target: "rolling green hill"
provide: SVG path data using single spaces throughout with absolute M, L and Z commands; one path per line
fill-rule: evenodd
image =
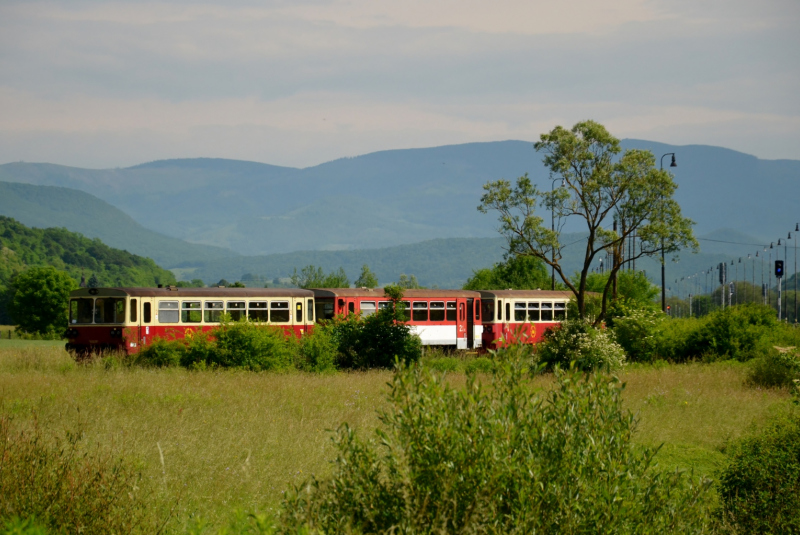
M 93 273 L 101 286 L 154 286 L 158 284 L 170 284 L 175 282 L 173 274 L 157 266 L 153 260 L 109 247 L 97 239 L 92 240 L 61 228 L 36 229 L 25 226 L 11 218 L 0 216 L 0 297 L 0 323 L 8 323 L 5 304 L 9 281 L 15 273 L 28 267 L 39 266 L 51 266 L 67 272 L 78 282 L 83 275 L 88 280 Z
M 90 238 L 97 238 L 110 246 L 154 259 L 158 264 L 170 267 L 186 262 L 192 263 L 213 258 L 237 256 L 233 251 L 215 247 L 188 243 L 145 228 L 119 209 L 92 195 L 79 190 L 61 187 L 5 182 L 0 182 L 0 215 L 8 216 L 27 226 L 39 228 L 62 227 Z

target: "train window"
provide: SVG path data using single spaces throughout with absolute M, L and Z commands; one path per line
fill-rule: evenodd
M 453 322 L 457 321 L 457 311 L 456 302 L 452 301 L 446 303 L 446 321 Z
M 413 302 L 412 316 L 412 320 L 416 322 L 419 321 L 427 321 L 428 317 L 428 302 Z
M 342 299 L 338 299 L 338 309 L 339 313 L 344 314 L 345 310 L 345 301 Z
M 329 320 L 334 318 L 334 304 L 332 300 L 325 301 L 315 301 L 315 308 L 316 316 L 318 321 L 325 320 Z
M 508 302 L 506 302 L 505 309 L 505 314 L 506 322 L 512 321 L 511 320 L 511 312 L 510 308 L 511 304 Z
M 132 323 L 136 323 L 137 321 L 138 302 L 137 299 L 131 299 L 130 304 L 130 322 Z
M 348 309 L 349 313 L 354 313 L 355 311 L 355 305 L 352 301 L 348 303 Z
M 302 323 L 303 316 L 302 311 L 303 305 L 301 300 L 296 303 L 296 323 Z
M 224 310 L 223 301 L 206 301 L 204 304 L 205 307 L 204 312 L 204 322 L 209 323 L 219 323 Z
M 239 321 L 243 319 L 245 315 L 245 302 L 241 301 L 228 301 L 226 311 L 230 317 L 231 321 Z
M 147 303 L 143 303 L 143 322 L 148 324 L 151 322 L 152 306 L 150 302 L 145 302 Z
M 125 319 L 125 300 L 120 298 L 99 298 L 95 300 L 94 315 L 94 323 L 124 323 Z
M 372 315 L 376 312 L 376 302 L 361 301 L 360 305 L 362 316 L 365 317 Z
M 502 300 L 498 300 L 497 316 L 497 320 L 500 321 L 502 321 L 502 311 L 503 305 Z
M 566 319 L 566 303 L 560 302 L 555 302 L 554 305 L 554 319 L 557 321 L 562 321 Z
M 459 303 L 459 317 L 460 321 L 464 321 L 465 319 L 465 304 L 463 303 Z
M 476 321 L 480 321 L 481 317 L 481 304 L 480 300 L 476 300 L 474 303 L 475 313 L 475 319 Z
M 309 322 L 313 322 L 314 320 L 314 302 L 312 299 L 308 299 L 307 305 L 308 317 L 309 318 L 307 318 Z
M 445 302 L 430 302 L 430 321 L 445 321 Z
M 81 298 L 77 299 L 70 300 L 70 323 L 87 324 L 92 323 L 94 299 L 90 298 Z
M 248 305 L 248 319 L 252 321 L 259 322 L 267 322 L 269 319 L 268 315 L 267 302 L 265 301 L 251 301 Z
M 399 315 L 403 321 L 409 321 L 411 317 L 411 303 L 407 301 L 403 301 L 400 303 L 402 306 Z
M 181 311 L 181 322 L 186 323 L 200 323 L 202 319 L 202 309 L 200 301 L 183 301 Z
M 178 301 L 160 301 L 158 304 L 158 313 L 156 317 L 159 323 L 178 323 L 179 317 L 180 317 L 179 310 Z
M 481 301 L 482 314 L 483 318 L 487 319 L 487 321 L 491 321 L 494 317 L 494 300 Z
M 272 301 L 270 304 L 270 321 L 274 323 L 285 323 L 290 321 L 290 316 L 289 301 Z
M 528 321 L 540 321 L 540 317 L 539 302 L 528 302 Z
M 548 302 L 542 302 L 541 305 L 541 321 L 553 321 L 553 304 Z
M 526 321 L 526 303 L 522 302 L 522 303 L 518 302 L 514 304 L 514 321 L 518 322 L 522 322 Z

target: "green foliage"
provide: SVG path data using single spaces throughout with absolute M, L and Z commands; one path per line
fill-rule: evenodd
M 400 276 L 396 285 L 398 287 L 404 289 L 423 289 L 424 287 L 420 285 L 415 275 L 407 275 L 403 273 Z
M 549 368 L 560 368 L 565 369 L 574 365 L 576 369 L 584 371 L 601 370 L 613 370 L 621 368 L 626 362 L 624 349 L 614 340 L 612 332 L 607 329 L 593 327 L 589 322 L 579 319 L 568 319 L 555 328 L 550 329 L 545 332 L 543 340 L 536 348 L 536 355 L 538 362 L 545 365 Z
M 18 517 L 13 517 L 3 520 L 5 521 L 0 520 L 0 535 L 47 535 L 47 531 L 45 527 L 39 524 L 33 519 L 22 519 Z
M 68 302 L 70 292 L 78 286 L 75 282 L 67 273 L 51 267 L 34 267 L 18 274 L 12 278 L 10 285 L 10 298 L 8 304 L 8 310 L 11 318 L 16 324 L 21 332 L 52 337 L 60 337 L 62 332 L 67 328 L 68 320 Z
M 186 361 L 187 345 L 186 341 L 182 340 L 175 340 L 163 338 L 156 338 L 148 345 L 140 350 L 136 355 L 134 359 L 134 363 L 145 366 L 160 367 L 173 367 L 178 366 Z
M 655 310 L 659 308 L 656 298 L 660 295 L 660 288 L 650 282 L 644 273 L 640 271 L 620 271 L 617 275 L 617 299 L 622 299 L 628 302 L 628 306 L 635 306 L 639 308 L 649 308 Z M 601 295 L 609 281 L 610 272 L 603 273 L 590 273 L 586 279 L 586 290 Z M 575 284 L 579 284 L 580 274 L 575 274 L 572 279 Z M 609 286 L 609 297 L 612 290 Z
M 404 363 L 417 361 L 421 356 L 421 342 L 419 338 L 411 334 L 410 329 L 403 320 L 403 304 L 393 301 L 391 306 L 384 308 L 365 318 L 353 315 L 333 320 L 330 324 L 331 332 L 338 346 L 337 364 L 342 368 L 361 369 L 374 368 L 392 368 L 397 360 Z
M 205 288 L 205 283 L 200 279 L 193 279 L 190 281 L 178 281 L 176 284 L 177 287 L 182 288 Z
M 329 372 L 336 370 L 336 362 L 338 354 L 338 347 L 333 330 L 332 326 L 328 324 L 316 325 L 312 332 L 306 334 L 301 338 L 299 354 L 300 360 L 296 363 L 296 367 L 301 370 L 320 373 Z
M 792 387 L 794 382 L 800 379 L 800 355 L 795 348 L 785 348 L 777 349 L 773 346 L 764 355 L 753 362 L 748 379 L 751 384 L 767 387 Z
M 485 268 L 474 272 L 464 285 L 462 289 L 469 290 L 514 289 L 548 289 L 551 285 L 550 277 L 544 264 L 541 260 L 531 256 L 511 256 L 504 262 L 495 264 L 491 269 Z
M 655 168 L 655 159 L 651 151 L 627 150 L 620 156 L 620 142 L 600 124 L 593 121 L 576 123 L 570 131 L 560 126 L 541 136 L 540 141 L 534 144 L 535 149 L 544 154 L 543 163 L 554 179 L 561 179 L 562 186 L 550 192 L 540 190 L 527 175 L 518 178 L 515 185 L 503 179 L 487 183 L 478 208 L 481 212 L 496 210 L 499 214 L 500 232 L 507 241 L 509 254 L 535 256 L 554 268 L 566 286 L 575 294 L 579 316 L 585 318 L 586 279 L 596 256 L 611 250 L 618 250 L 629 236 L 634 234 L 640 239 L 636 257 L 656 254 L 663 250 L 671 252 L 688 247 L 698 248 L 692 232 L 692 221 L 683 217 L 679 205 L 672 199 L 676 186 L 669 173 Z M 588 242 L 577 284 L 567 276 L 561 264 L 564 243 L 560 240 L 563 218 L 576 215 L 587 224 Z M 555 229 L 550 228 L 536 208 L 545 209 L 560 222 Z M 616 223 L 615 230 L 610 230 L 612 217 Z M 604 305 L 596 321 L 602 320 Z M 612 257 L 618 262 L 622 257 L 616 254 Z M 617 271 L 619 263 L 610 267 Z
M 82 441 L 83 434 L 80 430 L 66 432 L 64 436 L 45 437 L 37 424 L 29 430 L 15 430 L 9 417 L 1 416 L 0 421 L 0 519 L 5 519 L 5 532 L 30 534 L 43 533 L 42 525 L 58 533 L 64 532 L 93 534 L 124 533 L 139 530 L 145 532 L 158 530 L 144 504 L 139 475 L 121 458 L 87 451 Z M 10 520 L 14 518 L 37 520 L 33 521 Z
M 638 308 L 620 300 L 613 304 L 609 314 L 613 320 L 612 324 L 616 340 L 625 352 L 629 361 L 636 362 L 651 362 L 658 357 L 658 348 L 657 329 L 665 318 L 661 312 L 649 308 Z
M 293 336 L 285 334 L 281 328 L 272 326 L 265 326 L 247 321 L 241 321 L 230 323 L 223 323 L 207 335 L 197 334 L 186 340 L 187 350 L 181 364 L 188 367 L 207 366 L 245 369 L 255 371 L 277 370 L 281 371 L 293 368 L 298 352 L 298 342 Z
M 800 533 L 800 415 L 796 411 L 789 414 L 777 416 L 759 433 L 744 439 L 732 446 L 729 451 L 730 464 L 721 472 L 718 488 L 721 503 L 720 516 L 742 533 Z
M 300 275 L 295 268 L 291 277 L 291 283 L 298 288 L 350 288 L 350 283 L 342 267 L 326 275 L 321 267 L 317 267 L 309 265 L 301 269 Z
M 360 275 L 353 285 L 357 288 L 375 288 L 379 286 L 379 283 L 376 275 L 372 272 L 367 264 L 363 264 Z
M 497 368 L 486 388 L 469 375 L 465 388 L 459 388 L 420 366 L 401 367 L 392 379 L 388 410 L 379 414 L 381 423 L 374 439 L 365 442 L 345 423 L 334 438 L 338 452 L 332 476 L 322 480 L 314 478 L 297 487 L 285 500 L 279 533 L 293 533 L 302 528 L 329 533 L 705 533 L 702 499 L 709 484 L 696 485 L 680 473 L 666 474 L 651 467 L 655 450 L 633 444 L 634 417 L 622 408 L 622 387 L 617 380 L 601 375 L 558 374 L 555 386 L 546 396 L 533 395 L 520 362 L 508 361 Z
M 124 251 L 111 248 L 96 239 L 92 240 L 60 228 L 36 229 L 27 227 L 10 218 L 0 216 L 0 324 L 11 321 L 7 311 L 10 281 L 14 275 L 30 267 L 50 266 L 67 273 L 77 282 L 85 272 L 93 274 L 101 286 L 155 286 L 159 284 L 173 284 L 175 280 L 171 272 L 161 269 L 150 259 L 137 256 Z

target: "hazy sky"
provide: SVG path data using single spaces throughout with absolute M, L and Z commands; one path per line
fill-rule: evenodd
M 22 160 L 90 167 L 121 167 L 158 159 L 201 156 L 243 159 L 300 167 L 378 150 L 509 139 L 535 140 L 545 130 L 590 118 L 603 122 L 614 135 L 672 143 L 720 145 L 766 158 L 800 159 L 800 0 L 569 0 L 560 2 L 531 0 L 304 0 L 233 2 L 18 1 L 0 0 L 0 163 Z

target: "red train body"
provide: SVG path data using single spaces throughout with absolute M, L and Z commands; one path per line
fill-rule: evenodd
M 389 303 L 382 289 L 348 288 L 334 289 L 185 288 L 168 287 L 164 288 L 83 288 L 73 291 L 70 299 L 67 349 L 76 352 L 95 352 L 110 349 L 134 353 L 157 338 L 183 338 L 194 332 L 204 332 L 217 327 L 224 312 L 234 320 L 247 319 L 283 329 L 286 334 L 299 337 L 312 330 L 315 322 L 327 320 L 339 315 L 358 313 L 366 317 Z M 537 343 L 546 330 L 565 318 L 570 293 L 535 290 L 497 290 L 485 291 L 408 289 L 403 292 L 408 324 L 423 344 L 475 350 L 494 349 L 516 341 Z

